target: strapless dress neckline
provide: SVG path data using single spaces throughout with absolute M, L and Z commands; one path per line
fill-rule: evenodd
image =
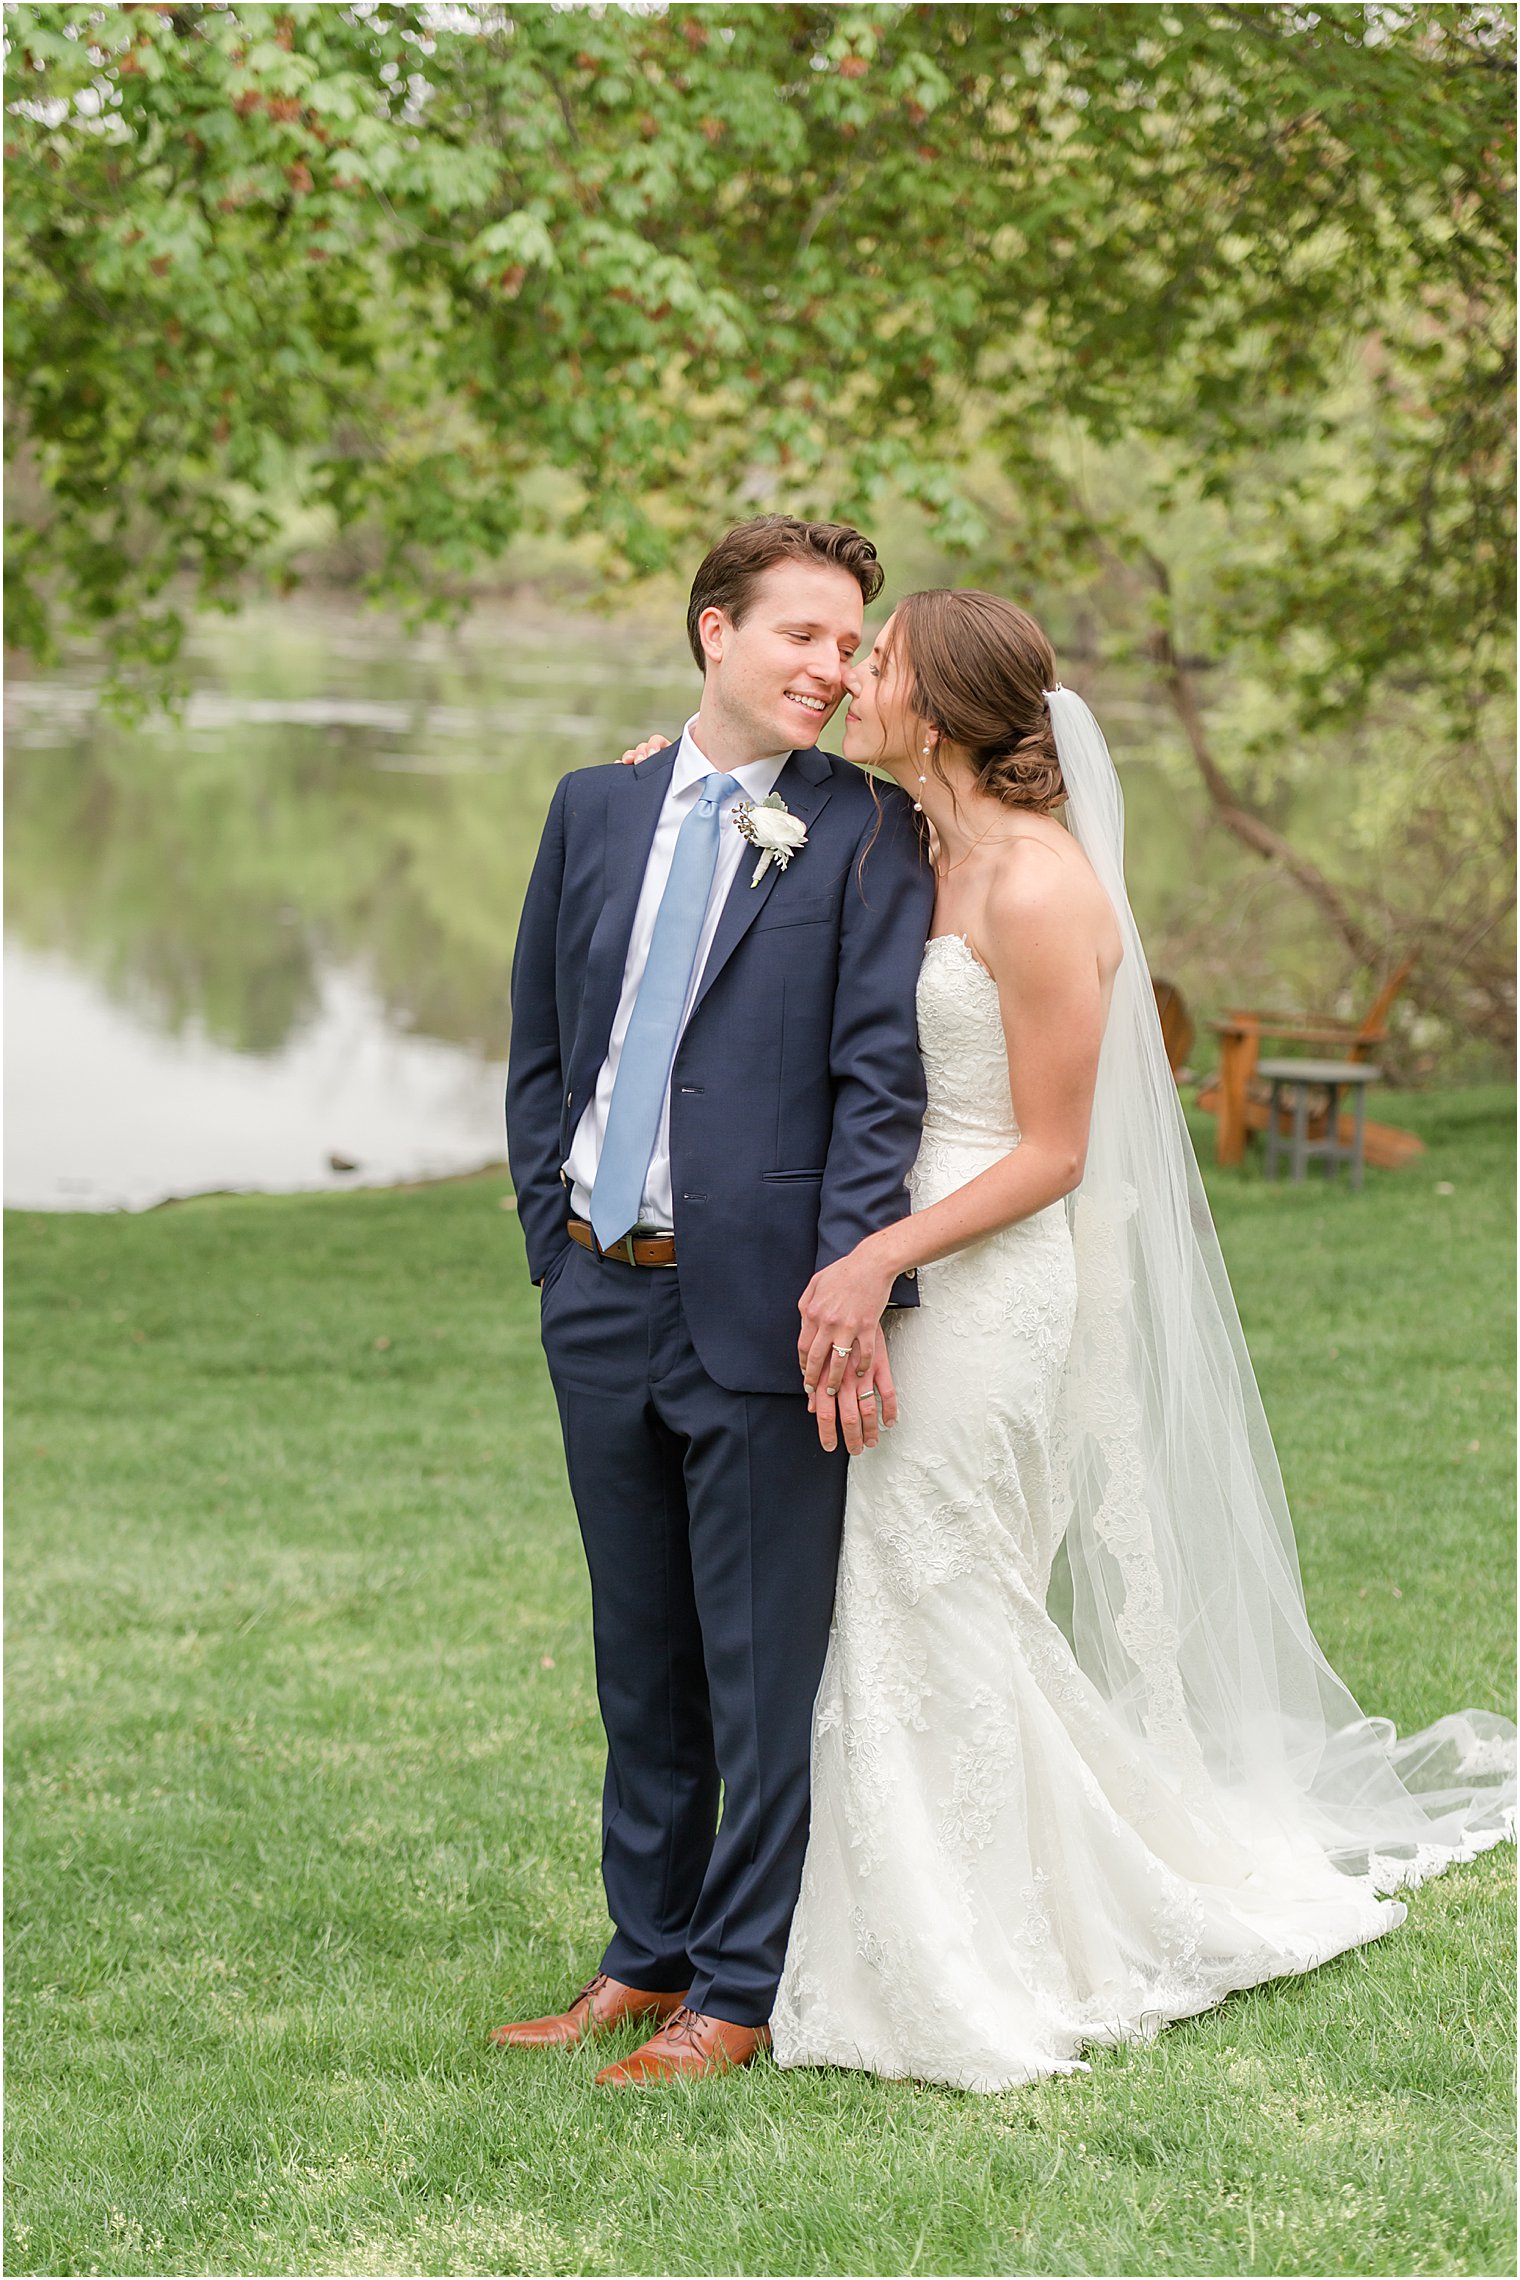
M 967 936 L 953 932 L 927 938 L 925 946 L 926 952 L 942 945 L 952 945 L 960 948 L 969 964 L 988 981 L 996 985 L 995 979 L 990 970 L 971 948 Z

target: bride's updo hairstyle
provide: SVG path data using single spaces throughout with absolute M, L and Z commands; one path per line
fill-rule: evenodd
M 995 595 L 977 590 L 933 589 L 906 596 L 894 611 L 892 648 L 901 652 L 908 678 L 908 705 L 918 729 L 913 750 L 920 751 L 930 727 L 966 754 L 975 771 L 976 789 L 1012 806 L 1047 815 L 1066 800 L 1045 691 L 1056 684 L 1054 653 L 1041 627 L 1028 613 Z M 931 765 L 941 781 L 948 783 L 935 752 Z

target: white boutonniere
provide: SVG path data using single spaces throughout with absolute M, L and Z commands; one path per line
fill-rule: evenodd
M 792 857 L 807 843 L 807 830 L 801 819 L 792 814 L 778 794 L 773 793 L 759 803 L 743 803 L 734 810 L 734 820 L 741 834 L 762 852 L 751 876 L 751 887 L 758 885 L 772 861 L 784 872 Z

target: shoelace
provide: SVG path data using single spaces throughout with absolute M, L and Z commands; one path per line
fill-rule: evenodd
M 581 2003 L 593 1998 L 608 1981 L 608 1975 L 599 1971 L 581 1989 L 569 2009 L 574 2010 Z
M 701 2015 L 684 2005 L 673 2014 L 660 2031 L 662 2038 L 674 2042 L 686 2042 L 696 2049 L 701 2049 L 700 2019 Z

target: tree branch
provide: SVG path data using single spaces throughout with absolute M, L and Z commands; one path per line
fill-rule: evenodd
M 1338 889 L 1322 870 L 1272 826 L 1237 792 L 1220 766 L 1209 739 L 1191 672 L 1176 649 L 1169 622 L 1156 628 L 1148 644 L 1162 682 L 1184 732 L 1217 819 L 1247 848 L 1288 873 L 1362 965 L 1376 968 L 1386 952 L 1359 921 Z M 1147 550 L 1147 566 L 1158 589 L 1169 603 L 1172 583 L 1165 563 Z

